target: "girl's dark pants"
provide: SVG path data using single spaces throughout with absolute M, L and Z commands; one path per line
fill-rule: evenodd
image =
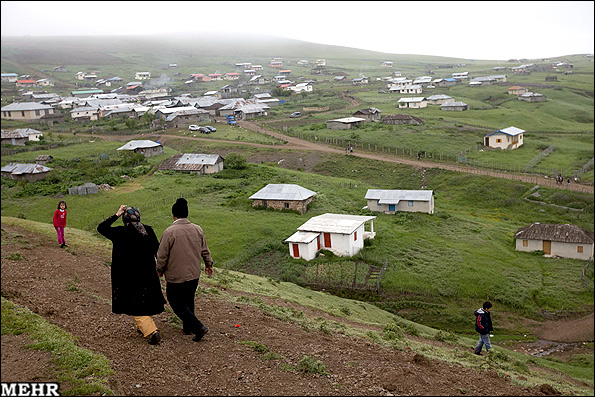
M 183 323 L 183 329 L 184 333 L 197 333 L 202 329 L 203 325 L 200 320 L 197 319 L 194 313 L 194 301 L 199 279 L 196 279 L 180 283 L 172 283 L 168 282 L 166 286 L 166 292 L 168 301 L 173 311 L 180 319 Z

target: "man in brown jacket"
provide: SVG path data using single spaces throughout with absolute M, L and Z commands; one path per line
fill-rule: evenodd
M 199 342 L 209 329 L 194 315 L 194 300 L 201 271 L 201 257 L 205 264 L 205 271 L 208 277 L 213 276 L 213 261 L 202 228 L 192 223 L 187 219 L 188 213 L 187 201 L 180 197 L 172 207 L 173 223 L 163 231 L 157 255 L 157 272 L 160 276 L 165 275 L 166 283 L 166 293 L 168 301 L 175 314 L 179 317 L 183 324 L 183 331 L 185 335 L 195 334 L 193 340 Z

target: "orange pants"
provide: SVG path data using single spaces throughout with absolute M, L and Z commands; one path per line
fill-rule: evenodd
M 154 332 L 158 330 L 158 329 L 155 323 L 150 316 L 133 316 L 134 319 L 136 323 L 137 327 L 142 333 L 144 337 L 146 337 L 150 335 Z

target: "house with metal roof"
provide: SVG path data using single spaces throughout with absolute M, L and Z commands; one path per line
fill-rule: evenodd
M 360 117 L 365 119 L 369 121 L 380 121 L 382 111 L 376 108 L 372 107 L 370 108 L 360 109 L 353 113 L 354 118 L 355 117 Z
M 547 99 L 545 95 L 537 93 L 531 92 L 527 92 L 523 94 L 522 94 L 517 97 L 518 100 L 526 101 L 527 102 L 545 102 Z
M 368 189 L 365 198 L 367 201 L 367 208 L 372 211 L 377 212 L 382 212 L 388 214 L 394 214 L 398 212 L 422 212 L 430 214 L 434 214 L 434 192 L 431 190 L 390 190 Z
M 528 89 L 524 87 L 518 86 L 511 86 L 513 87 L 509 87 L 508 92 L 509 95 L 516 95 L 518 96 L 528 92 Z
M 524 141 L 524 134 L 525 130 L 520 129 L 516 127 L 511 126 L 485 135 L 484 140 L 484 145 L 488 147 L 503 149 L 515 149 L 523 145 Z
M 437 105 L 441 105 L 448 102 L 453 102 L 454 100 L 453 98 L 447 95 L 441 94 L 438 94 L 427 97 L 426 99 L 428 102 L 428 104 Z
M 399 108 L 408 108 L 415 109 L 426 108 L 428 104 L 428 103 L 425 97 L 403 97 L 405 98 L 401 98 L 397 101 L 398 103 Z
M 347 117 L 344 118 L 329 120 L 325 123 L 328 129 L 350 129 L 356 126 L 365 123 L 366 119 L 359 117 Z
M 126 144 L 115 150 L 121 151 L 119 150 L 131 151 L 135 153 L 140 153 L 145 155 L 145 157 L 150 157 L 162 154 L 163 152 L 163 146 L 159 143 L 149 140 L 131 140 Z
M 33 102 L 20 102 L 18 103 L 13 103 L 3 107 L 0 109 L 3 119 L 26 121 L 36 121 L 41 120 L 44 118 L 50 118 L 54 115 L 60 115 L 52 106 Z
M 553 257 L 561 257 L 585 260 L 593 260 L 594 256 L 594 235 L 593 231 L 571 224 L 550 224 L 534 223 L 530 225 L 518 228 L 514 236 L 516 240 L 516 250 L 526 252 L 543 251 L 544 256 Z
M 20 163 L 10 163 L 1 168 L 1 175 L 17 181 L 25 180 L 29 182 L 34 182 L 45 178 L 51 170 L 51 168 L 38 164 Z
M 306 212 L 308 206 L 313 200 L 316 192 L 310 190 L 295 184 L 268 184 L 257 192 L 250 196 L 249 199 L 253 200 L 252 207 L 272 208 L 277 210 L 281 210 L 285 209 L 294 210 L 302 214 Z
M 322 249 L 328 250 L 339 256 L 352 256 L 358 253 L 364 246 L 364 239 L 373 239 L 377 233 L 374 232 L 373 221 L 377 216 L 365 216 L 327 213 L 312 218 L 297 228 L 297 232 L 284 241 L 288 243 L 290 255 L 296 259 L 301 258 L 308 261 L 314 259 L 318 251 Z M 366 231 L 366 224 L 369 224 L 370 229 Z
M 2 73 L 1 76 L 1 81 L 3 82 L 16 83 L 16 82 L 18 79 L 18 74 L 16 73 Z
M 222 171 L 224 168 L 224 159 L 221 155 L 213 154 L 182 153 L 184 154 L 177 154 L 162 162 L 158 169 L 161 170 L 171 170 L 192 173 L 203 174 L 213 174 Z
M 469 110 L 469 105 L 461 101 L 449 101 L 451 102 L 446 102 L 441 105 L 440 104 L 440 109 L 444 111 L 462 111 Z

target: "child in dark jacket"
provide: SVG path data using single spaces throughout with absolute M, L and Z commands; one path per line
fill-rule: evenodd
M 58 242 L 61 248 L 68 247 L 65 241 L 64 231 L 66 224 L 67 212 L 66 210 L 67 206 L 65 201 L 59 201 L 57 209 L 54 213 L 53 218 L 53 224 L 56 230 L 57 234 Z
M 482 307 L 474 312 L 476 318 L 475 323 L 475 329 L 479 334 L 479 342 L 474 351 L 475 355 L 480 355 L 484 344 L 487 352 L 492 348 L 490 341 L 490 334 L 493 330 L 491 318 L 490 313 L 492 306 L 491 302 L 487 301 L 483 303 Z

